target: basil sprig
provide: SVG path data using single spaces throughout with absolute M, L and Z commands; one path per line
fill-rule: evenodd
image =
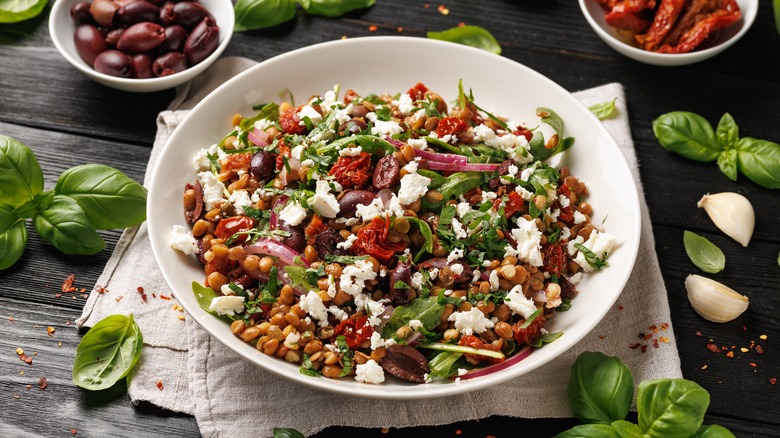
M 663 148 L 693 160 L 706 162 L 717 161 L 719 168 L 729 179 L 736 181 L 738 171 L 757 184 L 767 188 L 775 189 L 780 188 L 780 144 L 774 142 L 746 137 L 740 138 L 737 124 L 729 113 L 724 114 L 715 131 L 706 119 L 694 113 L 677 111 L 661 115 L 652 122 L 654 134 Z
M 238 0 L 234 6 L 236 19 L 235 28 L 236 32 L 273 27 L 287 22 L 294 18 L 296 13 L 296 4 L 299 3 L 306 14 L 319 15 L 327 17 L 338 17 L 348 12 L 373 6 L 376 0 Z
M 616 98 L 614 98 L 610 101 L 607 101 L 596 104 L 590 107 L 589 106 L 589 110 L 594 113 L 599 120 L 604 120 L 609 118 L 613 116 L 616 112 Z
M 0 135 L 0 270 L 10 267 L 22 256 L 27 242 L 26 219 L 31 218 L 35 229 L 40 236 L 63 253 L 85 255 L 94 254 L 105 248 L 105 243 L 96 230 L 122 228 L 138 224 L 145 220 L 146 189 L 117 170 L 107 166 L 96 164 L 89 164 L 68 169 L 60 176 L 53 191 L 44 191 L 43 174 L 35 155 L 27 146 L 10 137 Z
M 721 250 L 714 244 L 704 237 L 692 232 L 685 230 L 683 239 L 686 252 L 692 262 L 700 269 L 705 272 L 713 274 L 722 271 L 725 266 L 725 256 Z
M 39 15 L 43 10 L 47 4 L 48 0 L 0 0 L 0 23 L 14 23 L 30 19 Z
M 440 32 L 427 32 L 427 38 L 446 41 L 474 47 L 480 49 L 499 55 L 501 54 L 501 46 L 492 34 L 482 27 L 470 25 L 466 25 L 448 29 Z
M 143 336 L 132 315 L 127 316 L 121 315 L 112 315 L 103 319 L 93 326 L 82 339 L 77 348 L 72 374 L 74 384 L 87 390 L 100 390 L 108 388 L 127 375 L 140 357 L 143 341 Z

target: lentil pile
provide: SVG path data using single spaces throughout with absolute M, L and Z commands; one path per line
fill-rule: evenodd
M 602 269 L 617 240 L 592 221 L 587 187 L 565 168 L 551 168 L 544 161 L 572 146 L 574 139 L 564 135 L 564 121 L 550 109 L 538 108 L 534 129 L 484 111 L 459 84 L 457 100 L 449 104 L 419 82 L 403 94 L 363 95 L 337 87 L 298 106 L 289 103 L 257 105 L 255 116 L 233 115 L 232 130 L 220 142 L 198 152 L 192 159 L 198 178 L 184 188 L 184 216 L 191 229 L 176 224 L 170 234 L 170 246 L 198 259 L 205 269 L 205 283 L 193 282 L 193 291 L 204 309 L 230 322 L 232 332 L 260 352 L 300 365 L 301 374 L 334 378 L 352 376 L 360 382 L 380 384 L 388 374 L 408 382 L 425 383 L 437 378 L 458 380 L 476 377 L 511 365 L 562 334 L 545 331 L 545 325 L 557 312 L 568 310 L 583 273 Z

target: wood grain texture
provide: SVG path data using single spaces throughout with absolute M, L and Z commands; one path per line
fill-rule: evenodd
M 780 86 L 776 69 L 766 67 L 780 63 L 780 46 L 772 20 L 771 2 L 760 1 L 758 20 L 742 40 L 719 56 L 695 65 L 676 68 L 651 67 L 625 58 L 605 45 L 589 28 L 575 1 L 447 1 L 448 16 L 437 11 L 438 4 L 412 0 L 381 0 L 372 8 L 334 20 L 298 14 L 292 22 L 273 29 L 235 34 L 224 56 L 237 55 L 261 61 L 297 48 L 341 38 L 380 35 L 425 36 L 427 31 L 447 29 L 463 22 L 488 28 L 501 43 L 505 57 L 522 63 L 573 91 L 613 82 L 624 84 L 643 186 L 651 214 L 658 255 L 668 295 L 684 376 L 700 383 L 713 397 L 706 423 L 718 423 L 730 428 L 738 436 L 776 436 L 780 421 L 780 385 L 771 385 L 770 378 L 780 378 L 780 334 L 777 257 L 780 250 L 780 199 L 778 192 L 762 188 L 742 177 L 733 183 L 720 173 L 715 163 L 693 162 L 662 150 L 652 134 L 651 123 L 658 115 L 675 110 L 695 111 L 715 125 L 723 112 L 730 112 L 739 125 L 741 135 L 778 141 L 777 116 L 780 112 Z M 89 289 L 95 283 L 120 234 L 118 230 L 103 232 L 108 248 L 93 257 L 64 256 L 37 237 L 30 226 L 30 240 L 23 259 L 15 266 L 0 273 L 0 352 L 0 436 L 67 436 L 74 427 L 80 436 L 193 436 L 199 434 L 194 418 L 163 412 L 148 405 L 132 407 L 122 386 L 98 393 L 86 393 L 70 383 L 71 364 L 80 335 L 68 322 L 77 318 L 85 300 L 79 295 L 55 298 L 66 275 L 77 274 L 76 286 Z M 42 16 L 27 22 L 0 27 L 0 131 L 31 146 L 44 170 L 47 188 L 51 188 L 60 172 L 74 165 L 95 161 L 115 167 L 141 182 L 156 130 L 155 117 L 175 95 L 173 90 L 148 94 L 124 93 L 98 85 L 74 69 L 57 53 L 48 35 L 48 7 Z M 686 276 L 697 271 L 685 254 L 681 236 L 685 229 L 702 234 L 719 246 L 726 256 L 726 270 L 712 277 L 750 297 L 750 310 L 732 323 L 714 324 L 701 319 L 689 305 L 683 283 Z M 572 419 L 529 420 L 493 417 L 476 422 L 462 422 L 445 426 L 389 430 L 331 427 L 316 436 L 327 437 L 358 435 L 366 437 L 454 436 L 459 429 L 461 437 L 550 436 L 578 423 Z M 756 229 L 750 246 L 745 249 L 722 234 L 695 204 L 704 193 L 736 190 L 749 198 L 756 209 Z M 37 353 L 31 366 L 23 363 L 13 351 L 18 347 Z M 46 376 L 50 384 L 44 391 L 37 388 L 38 377 Z M 706 349 L 709 342 L 728 349 L 717 354 Z M 52 338 L 46 334 L 48 325 L 57 329 Z M 754 345 L 761 345 L 764 353 L 758 354 Z M 355 68 L 361 67 L 357 53 Z

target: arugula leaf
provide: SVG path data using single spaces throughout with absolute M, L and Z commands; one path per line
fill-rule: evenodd
M 396 307 L 388 322 L 383 329 L 382 336 L 388 339 L 401 327 L 406 325 L 412 320 L 420 320 L 425 330 L 433 330 L 440 322 L 441 315 L 444 311 L 444 306 L 438 303 L 438 296 L 423 298 L 416 298 L 406 305 Z
M 266 119 L 277 123 L 279 119 L 279 105 L 273 102 L 264 105 L 261 107 L 256 115 L 250 118 L 244 118 L 239 122 L 239 127 L 244 133 L 254 129 L 255 122 Z M 238 8 L 238 2 L 235 7 Z
M 556 340 L 562 336 L 564 332 L 556 332 L 552 333 L 547 333 L 540 336 L 536 338 L 533 342 L 529 343 L 530 346 L 536 348 L 541 348 L 545 344 L 550 343 Z
M 544 161 L 553 156 L 566 150 L 572 146 L 574 141 L 574 137 L 565 137 L 564 124 L 563 120 L 556 112 L 548 108 L 540 107 L 535 110 L 541 118 L 543 123 L 547 124 L 553 128 L 558 136 L 558 142 L 556 146 L 547 150 L 543 136 L 539 130 L 535 132 L 529 145 L 531 150 L 531 154 L 539 161 Z
M 474 47 L 480 49 L 499 55 L 501 54 L 501 47 L 498 42 L 492 34 L 482 27 L 469 25 L 451 28 L 440 32 L 427 32 L 427 38 L 446 41 Z
M 403 217 L 412 224 L 416 225 L 421 234 L 425 240 L 425 244 L 421 247 L 417 254 L 415 255 L 414 259 L 415 263 L 425 252 L 432 253 L 433 249 L 433 236 L 432 231 L 428 223 L 418 218 L 408 217 Z
M 310 355 L 306 353 L 303 353 L 301 365 L 299 369 L 299 373 L 309 376 L 315 377 L 321 375 L 321 372 L 318 370 L 313 368 L 313 364 L 310 358 Z
M 293 284 L 298 285 L 302 287 L 307 291 L 315 290 L 319 290 L 319 288 L 315 286 L 316 282 L 313 284 L 309 282 L 307 274 L 307 269 L 300 266 L 295 266 L 289 265 L 284 267 L 284 271 L 290 276 L 290 279 Z
M 359 260 L 364 260 L 368 259 L 368 256 L 340 256 L 329 254 L 326 255 L 324 260 L 328 263 L 336 263 L 349 265 L 354 263 Z
M 401 280 L 399 280 L 393 285 L 393 289 L 410 289 L 410 287 L 408 284 Z
M 440 216 L 439 225 L 451 225 L 452 221 L 456 214 L 456 207 L 453 205 L 447 205 L 442 208 Z
M 305 436 L 297 430 L 289 428 L 273 428 L 273 438 L 305 438 Z
M 457 375 L 459 368 L 472 368 L 463 358 L 463 353 L 459 352 L 446 351 L 442 351 L 432 358 L 428 363 L 431 375 L 443 378 L 448 378 Z

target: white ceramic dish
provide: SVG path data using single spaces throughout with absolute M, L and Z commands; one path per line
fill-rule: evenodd
M 79 56 L 74 43 L 73 37 L 76 26 L 70 16 L 70 10 L 71 6 L 83 0 L 57 0 L 52 8 L 49 19 L 49 32 L 54 45 L 70 64 L 95 81 L 109 87 L 130 92 L 150 92 L 159 91 L 175 87 L 192 79 L 202 72 L 217 59 L 227 46 L 233 34 L 235 19 L 232 0 L 201 0 L 202 5 L 207 8 L 214 17 L 219 27 L 219 44 L 213 53 L 203 61 L 196 65 L 176 74 L 164 77 L 144 79 L 123 78 L 107 75 L 96 71 Z
M 618 298 L 634 265 L 640 239 L 640 213 L 636 187 L 628 166 L 617 145 L 594 115 L 565 90 L 540 74 L 511 60 L 469 47 L 434 40 L 400 37 L 369 37 L 330 42 L 304 48 L 267 60 L 225 83 L 200 102 L 174 132 L 162 151 L 151 179 L 148 201 L 148 231 L 154 255 L 170 288 L 191 317 L 220 341 L 247 360 L 282 377 L 324 390 L 365 397 L 397 399 L 436 397 L 477 390 L 532 371 L 566 351 L 595 327 Z M 345 90 L 351 88 L 360 93 L 403 92 L 420 81 L 449 101 L 456 99 L 458 81 L 461 77 L 465 86 L 471 88 L 480 106 L 518 121 L 527 121 L 532 126 L 539 122 L 534 108 L 544 106 L 554 109 L 565 120 L 567 133 L 578 139 L 563 159 L 575 175 L 587 182 L 597 223 L 608 215 L 606 226 L 609 232 L 619 237 L 622 245 L 610 255 L 608 269 L 587 277 L 578 287 L 581 291 L 569 312 L 561 313 L 550 323 L 550 331 L 564 331 L 563 337 L 534 352 L 525 360 L 502 371 L 456 384 L 448 382 L 421 385 L 404 383 L 389 377 L 383 385 L 367 385 L 348 378 L 337 380 L 300 375 L 297 366 L 261 353 L 232 334 L 229 325 L 200 309 L 191 290 L 191 281 L 204 279 L 203 268 L 197 261 L 170 248 L 167 242 L 172 225 L 185 225 L 181 198 L 185 184 L 196 180 L 190 158 L 200 149 L 214 144 L 232 129 L 229 118 L 237 112 L 249 116 L 253 104 L 279 100 L 280 91 L 286 88 L 301 99 L 330 90 L 337 83 Z
M 589 24 L 600 38 L 613 49 L 630 58 L 643 63 L 661 66 L 675 66 L 688 65 L 708 59 L 722 52 L 739 40 L 748 30 L 755 20 L 758 9 L 758 0 L 736 0 L 742 12 L 742 17 L 739 21 L 724 29 L 720 30 L 716 36 L 703 47 L 688 53 L 678 54 L 667 54 L 651 52 L 640 49 L 633 44 L 630 36 L 608 25 L 605 20 L 605 10 L 597 0 L 579 0 L 581 10 Z

